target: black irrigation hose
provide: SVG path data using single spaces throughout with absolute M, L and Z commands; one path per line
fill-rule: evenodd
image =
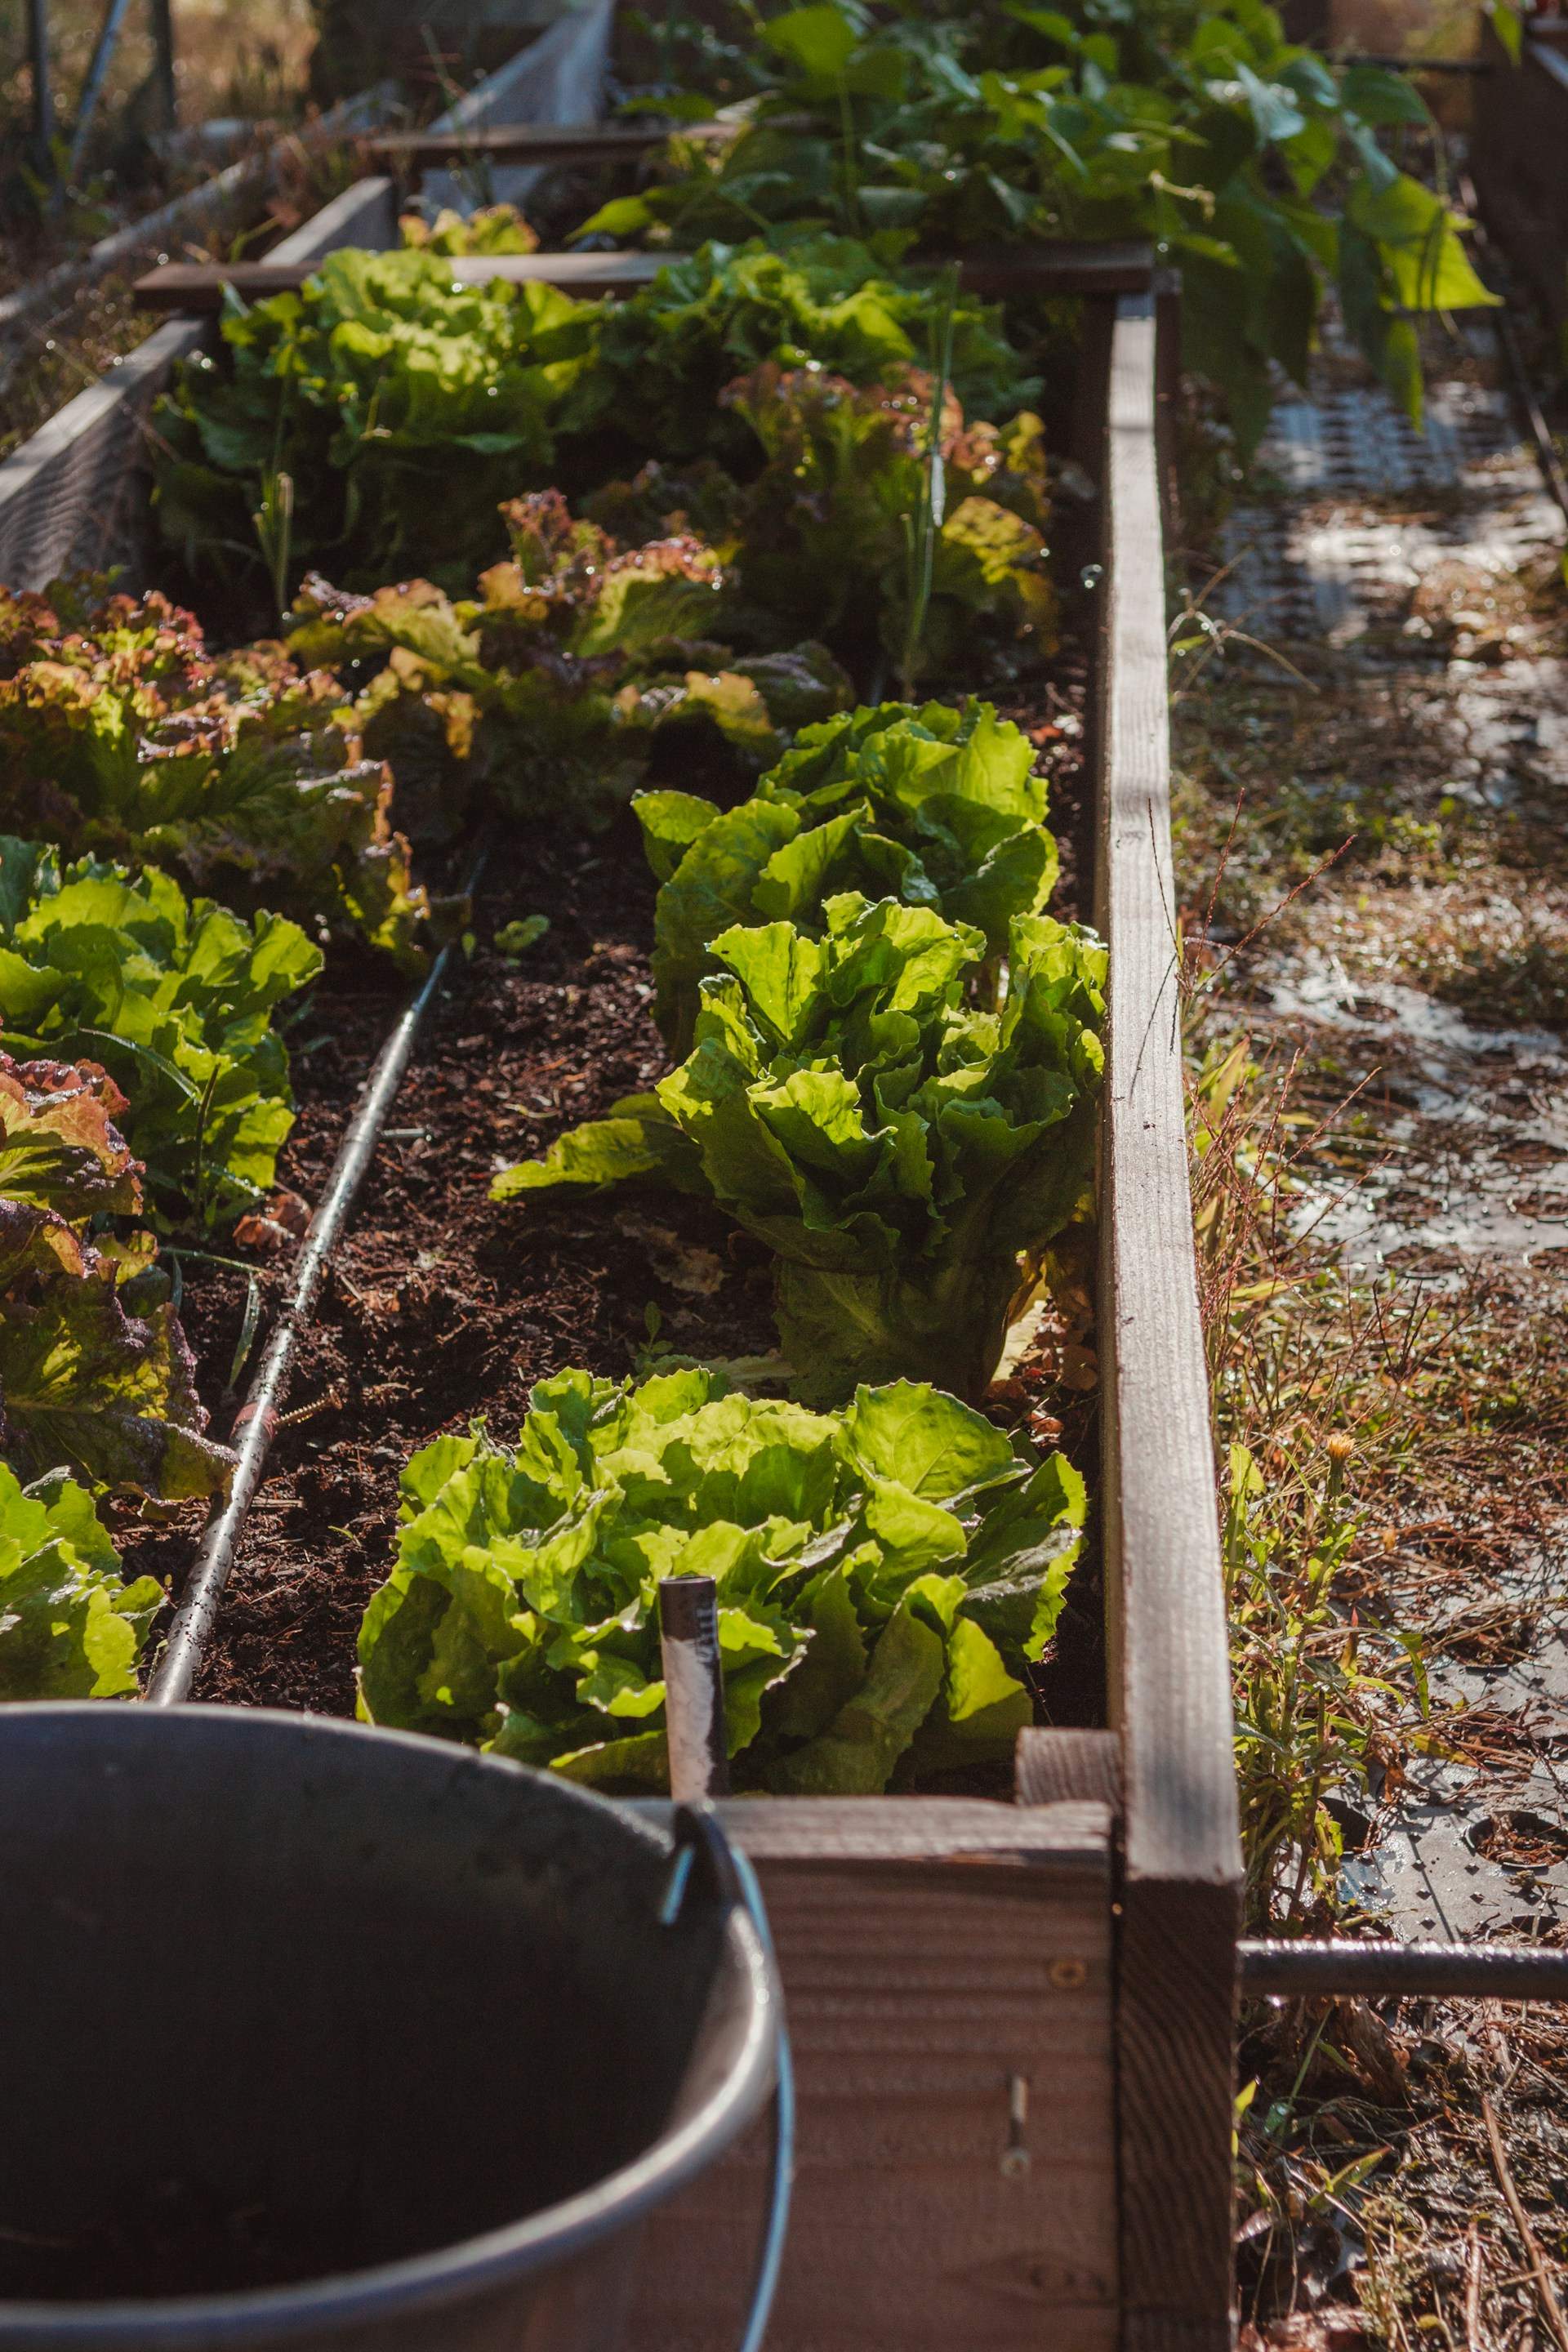
M 145 1705 L 174 1706 L 188 1697 L 214 1623 L 249 1509 L 260 1486 L 300 1339 L 309 1326 L 326 1270 L 379 1142 L 382 1126 L 402 1083 L 420 1025 L 447 968 L 450 942 L 437 954 L 427 976 L 381 1048 L 342 1140 L 298 1260 L 291 1290 L 231 1432 L 239 1456 L 228 1493 L 213 1507 L 163 1655 L 142 1696 Z M 470 895 L 477 886 L 485 859 L 481 854 L 468 885 Z
M 1238 1948 L 1239 1989 L 1246 1997 L 1307 1998 L 1356 1995 L 1369 2000 L 1448 1996 L 1514 2000 L 1568 2001 L 1568 1949 L 1473 1943 L 1269 1940 L 1243 1941 Z

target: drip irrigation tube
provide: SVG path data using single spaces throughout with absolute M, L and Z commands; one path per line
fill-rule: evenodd
M 259 1489 L 300 1339 L 310 1320 L 326 1270 L 379 1142 L 383 1124 L 402 1083 L 420 1025 L 444 975 L 452 951 L 450 942 L 437 954 L 426 977 L 381 1048 L 345 1134 L 300 1255 L 289 1295 L 231 1432 L 238 1457 L 229 1492 L 213 1507 L 162 1657 L 143 1695 L 145 1705 L 175 1706 L 188 1697 L 213 1626 L 251 1504 Z M 467 887 L 476 889 L 484 863 L 481 854 Z
M 1514 2000 L 1568 2001 L 1568 1949 L 1473 1943 L 1316 1941 L 1291 1938 L 1243 1941 L 1238 1948 L 1239 1984 L 1244 1996 L 1304 1998 L 1356 1995 L 1372 2000 L 1448 1996 Z

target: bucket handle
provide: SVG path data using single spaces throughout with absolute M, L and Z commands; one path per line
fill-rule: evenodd
M 794 2177 L 795 2114 L 794 2078 L 786 2023 L 781 2010 L 776 2043 L 773 2145 L 766 2210 L 754 2272 L 747 2318 L 738 2352 L 761 2352 L 776 2293 L 787 2230 Z M 745 1910 L 770 1965 L 776 1967 L 773 1945 L 757 1878 L 748 1857 L 730 1842 L 712 1807 L 705 1805 L 679 1805 L 673 1813 L 674 1854 L 660 1908 L 660 1924 L 671 1925 L 679 1915 L 694 1863 L 700 1854 L 721 1899 Z

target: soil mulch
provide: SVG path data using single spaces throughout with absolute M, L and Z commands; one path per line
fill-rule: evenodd
M 399 1470 L 420 1444 L 481 1417 L 503 1438 L 521 1423 L 531 1384 L 572 1364 L 620 1380 L 671 1353 L 716 1361 L 773 1350 L 770 1255 L 710 1204 L 631 1189 L 606 1199 L 560 1194 L 496 1205 L 487 1198 L 492 1175 L 664 1074 L 669 1060 L 653 1023 L 647 961 L 656 887 L 629 814 L 605 835 L 521 832 L 495 845 L 473 910 L 474 946 L 434 1005 L 298 1360 L 284 1419 L 194 1694 L 199 1700 L 353 1713 L 355 1640 L 364 1605 L 393 1564 Z M 339 959 L 291 1034 L 300 1120 L 279 1165 L 279 1183 L 312 1204 L 321 1192 L 352 1107 L 400 1001 L 382 968 Z M 1088 893 L 1089 818 L 1083 782 L 1085 662 L 1069 649 L 1040 688 L 1001 705 L 1036 740 L 1064 854 L 1055 911 L 1076 915 Z M 238 1274 L 187 1259 L 182 1314 L 218 1431 L 233 1417 L 226 1385 L 243 1324 L 248 1282 Z M 1100 1721 L 1103 1679 L 1097 1570 L 1087 1560 L 1039 1695 L 1053 1721 Z M 1093 1469 L 1093 1393 L 1058 1391 L 1046 1361 L 1026 1362 L 994 1398 L 999 1419 L 1026 1423 Z M 176 1595 L 200 1529 L 195 1507 L 126 1530 L 125 1571 L 166 1577 Z M 519 960 L 490 945 L 500 925 L 532 911 L 549 915 L 551 930 Z M 287 1286 L 293 1248 L 281 1241 L 274 1255 L 256 1255 L 269 1308 Z M 266 1336 L 266 1314 L 237 1384 L 241 1393 Z

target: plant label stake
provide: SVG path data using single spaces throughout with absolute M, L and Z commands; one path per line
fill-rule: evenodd
M 677 1804 L 699 1805 L 729 1793 L 727 1738 L 715 1581 L 708 1577 L 684 1576 L 659 1580 L 658 1593 L 670 1796 Z

